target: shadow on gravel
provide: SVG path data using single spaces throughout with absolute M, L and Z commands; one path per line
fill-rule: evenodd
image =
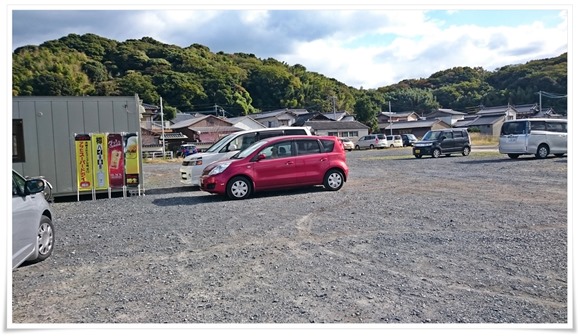
M 145 193 L 147 195 L 156 195 L 169 194 L 182 192 L 199 191 L 199 187 L 184 187 L 180 186 L 180 187 L 157 188 L 151 189 L 147 189 Z
M 167 206 L 188 205 L 221 202 L 235 201 L 227 198 L 227 196 L 205 193 L 201 195 L 172 197 L 152 200 L 152 204 L 159 206 Z M 315 192 L 325 192 L 324 187 L 308 187 L 304 188 L 272 191 L 266 191 L 258 192 L 249 197 L 251 199 L 255 199 L 280 196 L 285 196 L 307 194 Z
M 537 159 L 533 156 L 529 157 L 521 157 L 517 159 L 511 159 L 507 157 L 503 158 L 491 159 L 486 159 L 471 161 L 462 161 L 458 162 L 459 164 L 474 165 L 485 163 L 514 163 L 530 161 L 546 160 L 559 163 L 567 163 L 567 158 L 550 157 L 543 159 Z

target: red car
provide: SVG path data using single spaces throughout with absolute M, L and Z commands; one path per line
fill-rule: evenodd
M 335 191 L 341 189 L 347 179 L 349 169 L 346 163 L 346 154 L 339 138 L 332 136 L 284 136 L 269 138 L 259 141 L 235 155 L 231 159 L 215 162 L 209 165 L 204 169 L 200 178 L 200 189 L 210 193 L 226 195 L 231 199 L 243 199 L 258 191 L 320 185 L 324 185 L 327 190 Z

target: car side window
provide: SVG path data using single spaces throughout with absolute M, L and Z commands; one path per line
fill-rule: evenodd
M 24 192 L 25 184 L 25 180 L 18 175 L 13 172 L 13 182 L 12 186 L 13 190 L 13 196 L 18 195 L 22 195 Z
M 277 136 L 281 136 L 285 134 L 284 133 L 282 130 L 269 130 L 267 131 L 259 132 L 258 135 L 259 140 Z
M 548 121 L 546 124 L 546 127 L 547 131 L 562 133 L 565 133 L 566 131 L 564 128 L 564 124 L 560 122 L 552 122 Z
M 543 121 L 531 121 L 530 124 L 530 129 L 533 130 L 546 130 L 546 123 Z
M 317 153 L 321 153 L 319 144 L 317 140 L 297 140 L 297 155 L 303 155 Z
M 323 152 L 326 153 L 332 152 L 334 149 L 335 142 L 331 140 L 321 140 L 322 146 L 323 148 Z
M 266 147 L 261 151 L 257 154 L 263 154 L 267 157 L 264 159 L 273 159 L 292 156 L 292 150 L 291 141 L 285 141 L 283 142 L 276 143 L 270 146 Z
M 454 138 L 459 138 L 464 137 L 463 132 L 461 131 L 454 131 L 454 135 L 453 133 Z
M 443 132 L 441 136 L 441 138 L 442 140 L 444 136 L 445 138 L 446 139 L 453 139 L 453 133 L 451 132 Z

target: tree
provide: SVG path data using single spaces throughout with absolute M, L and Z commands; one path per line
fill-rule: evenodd
M 354 111 L 358 121 L 368 126 L 374 132 L 378 131 L 378 121 L 377 117 L 379 110 L 378 106 L 372 102 L 368 96 L 363 96 L 357 100 L 354 107 Z

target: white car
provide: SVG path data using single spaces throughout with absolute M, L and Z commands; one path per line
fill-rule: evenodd
M 369 135 L 363 136 L 359 138 L 355 145 L 356 150 L 364 149 L 387 148 L 388 145 L 385 134 L 371 134 Z
M 13 177 L 12 184 L 13 189 L 12 202 L 12 269 L 16 268 L 26 261 L 38 262 L 46 259 L 51 255 L 54 247 L 53 211 L 42 192 L 46 188 L 44 179 L 26 179 L 13 170 L 12 177 Z
M 401 135 L 386 135 L 387 142 L 389 147 L 391 148 L 396 147 L 403 147 L 403 141 Z
M 227 135 L 214 144 L 204 152 L 190 155 L 184 158 L 180 171 L 182 185 L 199 186 L 203 169 L 213 162 L 230 158 L 241 150 L 248 147 L 259 140 L 275 136 L 290 135 L 312 135 L 310 127 L 298 127 L 286 126 L 288 127 L 265 128 L 261 129 L 240 131 Z

